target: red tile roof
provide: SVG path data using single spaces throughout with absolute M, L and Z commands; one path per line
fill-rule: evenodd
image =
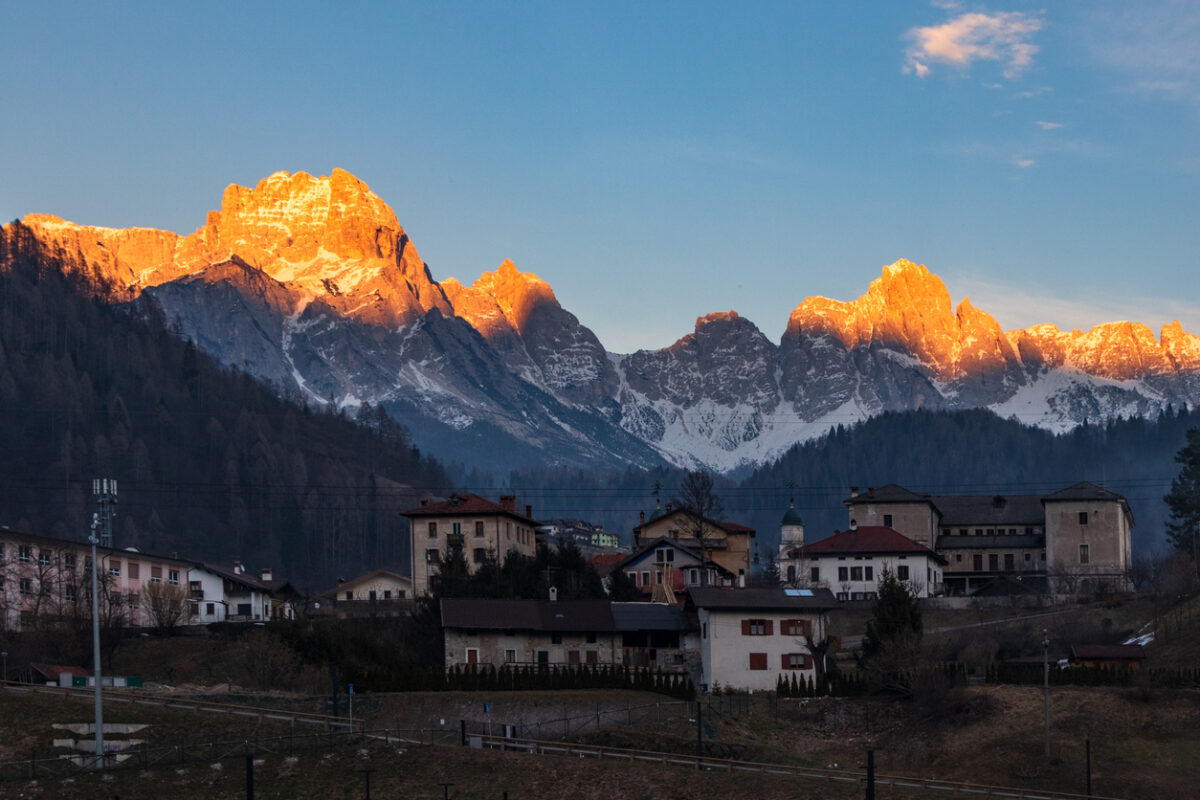
M 944 560 L 930 549 L 912 540 L 889 527 L 883 526 L 858 526 L 857 529 L 838 532 L 829 538 L 806 545 L 793 551 L 803 556 L 822 554 L 864 554 L 909 553 L 924 554 L 939 560 Z
M 535 521 L 516 511 L 505 507 L 472 493 L 461 495 L 452 495 L 448 500 L 438 503 L 431 503 L 401 513 L 404 517 L 441 516 L 488 515 L 500 514 L 531 523 Z
M 596 570 L 601 577 L 608 575 L 616 565 L 623 561 L 629 555 L 625 553 L 612 553 L 610 554 L 602 554 L 591 557 L 588 561 Z

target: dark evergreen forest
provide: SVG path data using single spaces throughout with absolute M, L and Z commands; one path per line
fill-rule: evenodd
M 0 236 L 0 514 L 0 525 L 72 539 L 85 539 L 92 512 L 91 480 L 99 476 L 118 479 L 120 490 L 114 545 L 229 564 L 236 558 L 252 569 L 267 567 L 301 588 L 322 589 L 365 568 L 389 567 L 408 572 L 407 523 L 397 512 L 417 505 L 423 492 L 448 485 L 442 466 L 413 448 L 407 431 L 377 409 L 365 408 L 353 418 L 310 407 L 239 371 L 222 367 L 172 332 L 151 306 L 113 306 L 94 298 L 96 287 L 64 276 L 59 266 L 23 228 L 15 224 L 9 237 Z

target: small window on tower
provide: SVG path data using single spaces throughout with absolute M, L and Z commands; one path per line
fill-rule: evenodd
M 887 527 L 892 527 L 893 523 L 893 516 L 890 514 L 883 514 L 883 525 Z

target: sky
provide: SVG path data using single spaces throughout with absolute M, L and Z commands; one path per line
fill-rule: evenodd
M 1070 329 L 1125 318 L 1158 327 L 1174 319 L 1200 333 L 1200 4 L 1190 2 L 926 3 L 505 2 L 347 3 L 22 3 L 0 0 L 0 153 L 0 220 L 49 212 L 86 225 L 159 227 L 187 234 L 201 225 L 228 183 L 252 185 L 273 172 L 350 170 L 390 204 L 437 280 L 455 276 L 467 284 L 506 259 L 550 282 L 559 300 L 616 353 L 665 346 L 691 331 L 699 315 L 734 309 L 777 341 L 794 307 L 811 294 L 851 301 L 899 257 L 925 264 L 946 282 L 955 305 L 965 296 L 1009 328 L 1048 322 Z

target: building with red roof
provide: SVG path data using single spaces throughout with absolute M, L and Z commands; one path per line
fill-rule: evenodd
M 931 549 L 886 526 L 861 526 L 852 521 L 850 528 L 826 539 L 792 548 L 780 555 L 780 574 L 794 576 L 793 584 L 816 588 L 828 588 L 840 600 L 872 600 L 877 597 L 879 584 L 886 570 L 910 586 L 917 597 L 928 597 L 940 593 L 946 560 Z
M 669 539 L 694 552 L 701 562 L 712 562 L 736 577 L 741 584 L 750 573 L 753 562 L 753 540 L 756 533 L 754 529 L 736 522 L 712 520 L 682 508 L 674 508 L 669 503 L 665 511 L 657 507 L 648 520 L 643 514 L 634 530 L 634 552 L 640 552 L 661 539 Z
M 474 572 L 490 555 L 502 561 L 509 551 L 532 557 L 536 549 L 535 521 L 532 516 L 532 506 L 526 505 L 523 513 L 517 511 L 515 495 L 502 495 L 498 504 L 476 494 L 453 494 L 441 503 L 422 500 L 420 507 L 403 512 L 410 523 L 413 592 L 416 597 L 428 594 L 431 579 L 437 574 L 452 545 L 461 548 L 470 572 Z

